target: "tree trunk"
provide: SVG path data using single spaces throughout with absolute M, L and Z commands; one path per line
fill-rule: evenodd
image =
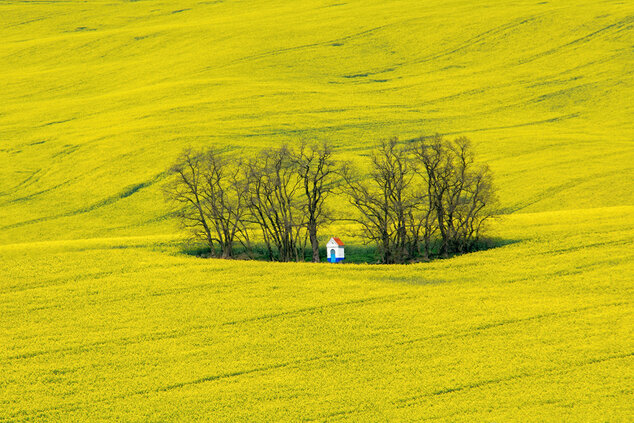
M 309 234 L 311 246 L 312 247 L 313 257 L 312 261 L 315 263 L 319 263 L 320 261 L 319 244 L 317 236 L 317 229 L 316 224 L 310 222 L 309 227 Z
M 210 256 L 215 258 L 216 254 L 212 237 L 210 230 L 206 222 L 202 216 L 202 212 L 201 214 L 201 219 L 202 225 L 204 229 L 207 242 L 210 248 Z
M 222 249 L 222 258 L 224 259 L 231 258 L 233 254 L 233 243 L 231 242 L 225 242 Z

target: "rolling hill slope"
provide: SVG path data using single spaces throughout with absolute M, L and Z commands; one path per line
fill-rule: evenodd
M 403 138 L 434 132 L 469 135 L 495 170 L 505 211 L 535 211 L 633 204 L 632 105 L 632 45 L 633 7 L 626 2 L 537 3 L 399 2 L 328 3 L 324 2 L 184 2 L 139 2 L 76 2 L 5 2 L 2 6 L 0 120 L 2 139 L 0 181 L 0 218 L 4 241 L 62 239 L 90 236 L 162 233 L 174 229 L 160 218 L 166 214 L 157 186 L 166 168 L 184 146 L 212 144 L 249 149 L 307 138 L 334 140 L 344 159 L 361 154 L 381 137 L 398 135 Z
M 0 3 L 0 405 L 0 421 L 335 420 L 372 421 L 630 421 L 632 416 L 634 337 L 634 231 L 634 3 L 619 1 L 296 1 L 7 1 Z M 303 139 L 332 139 L 342 160 L 359 160 L 379 138 L 397 135 L 403 138 L 434 133 L 469 136 L 494 172 L 503 210 L 492 232 L 510 243 L 500 248 L 431 263 L 402 266 L 288 264 L 197 259 L 180 253 L 177 230 L 159 191 L 167 168 L 185 146 L 217 145 L 246 152 Z M 338 225 L 336 234 L 350 240 L 353 229 Z
M 502 248 L 429 263 L 406 266 L 294 264 L 195 259 L 158 246 L 160 239 L 149 237 L 46 242 L 0 246 L 0 313 L 3 323 L 0 354 L 0 421 L 169 421 L 173 420 L 254 421 L 342 420 L 363 421 L 628 421 L 632 415 L 632 364 L 634 360 L 633 266 L 634 207 L 618 207 L 589 211 L 518 214 L 507 219 L 499 234 L 519 241 Z

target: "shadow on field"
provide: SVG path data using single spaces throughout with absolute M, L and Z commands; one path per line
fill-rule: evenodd
M 441 257 L 437 252 L 440 246 L 436 245 L 432 248 L 432 253 L 430 258 L 420 257 L 410 263 L 426 262 L 448 258 L 502 247 L 520 242 L 521 240 L 496 238 L 487 238 L 479 241 L 470 252 L 462 254 L 453 254 L 446 257 Z M 351 263 L 352 264 L 379 264 L 376 247 L 365 245 L 346 245 L 345 250 L 345 261 L 339 264 Z M 270 261 L 266 249 L 260 245 L 255 245 L 249 254 L 244 248 L 236 248 L 232 260 Z M 209 247 L 202 244 L 182 244 L 180 251 L 181 254 L 203 258 L 212 258 Z M 326 262 L 326 247 L 322 247 L 319 252 L 323 262 Z M 305 253 L 304 262 L 310 262 L 312 255 L 308 248 Z

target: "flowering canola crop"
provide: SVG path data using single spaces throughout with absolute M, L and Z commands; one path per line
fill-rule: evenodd
M 319 420 L 388 421 L 631 421 L 634 354 L 634 155 L 631 99 L 634 95 L 631 70 L 634 6 L 628 2 L 568 2 L 312 1 L 264 2 L 2 2 L 0 13 L 0 421 L 160 421 L 183 420 L 236 421 Z M 489 230 L 504 246 L 454 258 L 406 266 L 344 265 L 207 260 L 181 254 L 178 229 L 159 191 L 168 167 L 185 146 L 219 145 L 249 154 L 262 148 L 307 139 L 331 139 L 341 160 L 362 163 L 378 138 L 398 135 L 403 139 L 434 133 L 467 135 L 495 175 L 502 211 Z M 341 223 L 325 230 L 352 245 L 358 242 L 358 228 Z

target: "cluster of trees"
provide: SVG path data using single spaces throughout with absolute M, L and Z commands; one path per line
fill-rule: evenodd
M 328 144 L 316 145 L 302 144 L 298 150 L 285 146 L 276 149 L 264 150 L 249 160 L 233 155 L 223 154 L 220 149 L 212 148 L 202 151 L 186 150 L 169 172 L 171 177 L 165 188 L 166 196 L 177 205 L 179 217 L 183 225 L 197 238 L 207 243 L 213 257 L 232 258 L 235 245 L 242 245 L 247 252 L 252 251 L 253 232 L 257 232 L 265 246 L 268 259 L 282 261 L 301 261 L 305 259 L 306 244 L 309 239 L 312 250 L 313 261 L 319 262 L 318 227 L 331 219 L 324 205 L 326 198 L 334 191 L 336 164 L 332 158 L 332 151 Z
M 477 163 L 469 140 L 465 137 L 450 140 L 440 136 L 422 137 L 403 144 L 395 138 L 383 141 L 372 153 L 368 173 L 334 159 L 330 144 L 302 144 L 296 148 L 286 146 L 264 151 L 249 159 L 225 153 L 215 147 L 200 151 L 186 150 L 170 170 L 170 178 L 165 187 L 166 197 L 175 204 L 180 221 L 194 236 L 207 244 L 213 257 L 233 258 L 236 245 L 241 245 L 248 254 L 253 250 L 253 238 L 263 243 L 269 260 L 288 261 L 305 261 L 308 242 L 314 263 L 320 261 L 318 228 L 336 220 L 351 220 L 361 225 L 365 239 L 376 245 L 379 263 L 405 263 L 422 259 L 472 251 L 483 233 L 483 224 L 494 214 L 496 199 L 488 167 Z M 358 212 L 353 216 L 341 216 L 326 207 L 330 195 L 347 200 Z

